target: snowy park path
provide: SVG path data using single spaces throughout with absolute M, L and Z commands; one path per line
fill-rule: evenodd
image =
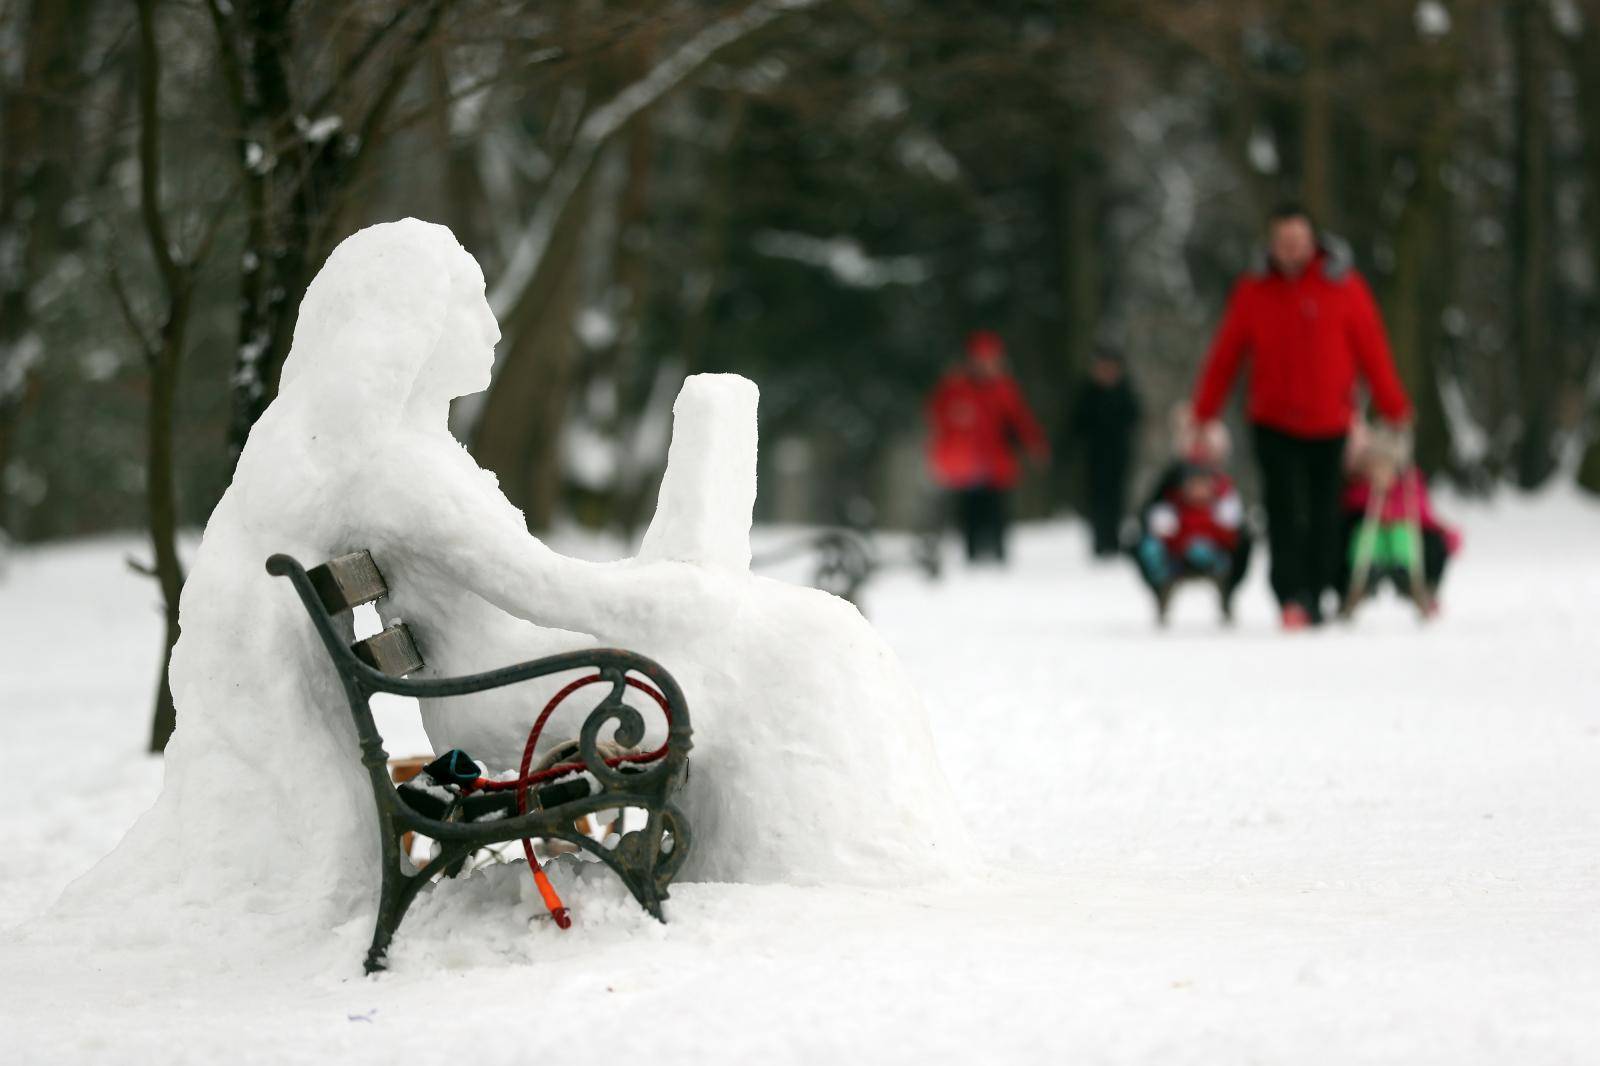
M 1260 572 L 1242 595 L 1240 625 L 1224 632 L 1203 592 L 1180 597 L 1168 632 L 1153 629 L 1150 606 L 1126 568 L 1090 569 L 1076 529 L 1054 525 L 1024 530 L 1011 572 L 956 573 L 940 586 L 897 575 L 868 588 L 868 612 L 924 686 L 948 776 L 969 807 L 982 852 L 950 857 L 950 881 L 911 892 L 708 884 L 674 886 L 669 926 L 646 920 L 609 881 L 574 887 L 575 930 L 529 929 L 526 877 L 477 878 L 423 908 L 399 935 L 392 972 L 375 981 L 353 976 L 364 929 L 334 931 L 352 946 L 352 975 L 290 980 L 270 959 L 249 972 L 192 973 L 185 958 L 151 969 L 148 955 L 75 957 L 0 938 L 0 1026 L 8 1062 L 386 1062 L 460 1043 L 478 1066 L 572 1057 L 587 1032 L 603 1033 L 603 1056 L 642 1052 L 663 1063 L 773 1062 L 1576 1063 L 1600 1058 L 1600 508 L 1560 497 L 1463 512 L 1467 551 L 1447 582 L 1444 619 L 1423 629 L 1392 600 L 1371 605 L 1352 628 L 1286 637 L 1273 629 Z M 159 763 L 128 755 L 141 747 L 158 621 L 151 589 L 122 568 L 123 540 L 19 552 L 0 586 L 0 740 L 13 775 L 0 822 L 0 928 L 25 922 L 112 843 L 159 789 Z

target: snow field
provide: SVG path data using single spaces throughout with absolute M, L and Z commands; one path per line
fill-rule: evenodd
M 644 1050 L 663 1063 L 762 1061 L 1200 1063 L 1585 1063 L 1600 1040 L 1600 677 L 1593 606 L 1600 595 L 1595 506 L 1559 496 L 1492 507 L 1444 504 L 1467 531 L 1466 551 L 1447 580 L 1442 621 L 1424 629 L 1392 599 L 1369 606 L 1351 628 L 1287 637 L 1273 630 L 1260 571 L 1241 594 L 1239 626 L 1226 632 L 1204 592 L 1180 596 L 1169 631 L 1160 632 L 1129 568 L 1090 568 L 1076 527 L 1024 528 L 1011 572 L 954 572 L 942 585 L 895 574 L 868 588 L 867 610 L 928 700 L 936 745 L 976 843 L 948 859 L 949 878 L 907 888 L 700 883 L 675 885 L 666 926 L 644 917 L 612 879 L 555 869 L 578 920 L 565 935 L 536 920 L 525 874 L 513 866 L 443 889 L 403 926 L 387 976 L 358 977 L 364 920 L 329 932 L 329 956 L 348 956 L 350 971 L 307 976 L 288 959 L 233 964 L 187 949 L 57 947 L 0 938 L 0 1024 L 16 1062 L 386 1061 L 458 1040 L 485 1064 Z M 159 788 L 159 765 L 139 756 L 158 621 L 149 584 L 121 567 L 126 541 L 21 551 L 0 591 L 0 730 L 6 752 L 55 760 L 71 789 L 17 779 L 0 821 L 10 861 L 0 868 L 0 926 L 41 913 L 57 890 L 104 852 Z

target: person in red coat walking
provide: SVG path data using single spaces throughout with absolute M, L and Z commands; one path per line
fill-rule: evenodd
M 1410 404 L 1395 370 L 1379 312 L 1367 284 L 1353 268 L 1347 246 L 1328 238 L 1319 241 L 1311 220 L 1303 209 L 1291 204 L 1272 213 L 1266 261 L 1237 282 L 1199 378 L 1192 400 L 1194 418 L 1203 425 L 1219 417 L 1242 365 L 1248 367 L 1246 414 L 1252 428 L 1268 522 L 1271 582 L 1286 629 L 1320 623 L 1325 591 L 1336 588 L 1339 565 L 1341 466 L 1346 434 L 1355 410 L 1357 384 L 1364 382 L 1381 417 L 1396 424 L 1410 420 Z
M 930 430 L 929 459 L 935 481 L 950 494 L 964 537 L 969 562 L 991 557 L 1000 562 L 1005 560 L 1009 505 L 1008 497 L 1020 477 L 1019 446 L 1041 462 L 1049 456 L 1044 432 L 1026 404 L 1018 384 L 1006 369 L 1004 343 L 996 333 L 978 330 L 968 335 L 964 363 L 943 376 L 926 404 Z

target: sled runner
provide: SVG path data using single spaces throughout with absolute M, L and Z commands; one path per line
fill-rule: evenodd
M 555 655 L 473 675 L 417 680 L 406 678 L 424 665 L 423 655 L 404 622 L 397 622 L 372 637 L 347 645 L 335 618 L 387 595 L 387 586 L 370 553 L 359 550 L 307 571 L 289 555 L 276 554 L 267 559 L 267 571 L 291 580 L 343 684 L 360 743 L 359 758 L 368 773 L 377 809 L 381 848 L 382 879 L 374 932 L 365 964 L 368 973 L 384 969 L 386 949 L 419 890 L 440 875 L 454 876 L 474 851 L 519 839 L 547 908 L 563 929 L 569 924 L 566 911 L 535 859 L 530 839 L 559 840 L 607 864 L 646 911 L 663 921 L 661 904 L 692 843 L 687 821 L 670 800 L 686 778 L 692 731 L 684 694 L 670 674 L 655 661 L 625 650 L 601 648 Z M 566 672 L 576 675 L 534 719 L 520 768 L 513 775 L 489 778 L 465 751 L 446 752 L 401 785 L 391 780 L 387 755 L 369 705 L 378 692 L 433 699 L 461 696 Z M 608 692 L 585 719 L 569 760 L 531 769 L 533 751 L 546 720 L 565 699 L 590 684 L 604 685 Z M 604 811 L 643 810 L 645 827 L 622 833 L 610 847 L 579 830 L 578 821 Z M 629 688 L 647 695 L 667 717 L 666 740 L 656 751 L 635 750 L 645 736 L 645 719 L 622 699 Z M 439 852 L 412 873 L 401 839 L 414 832 L 438 842 Z M 611 742 L 599 737 L 608 724 L 616 726 Z
M 1227 626 L 1234 622 L 1234 597 L 1248 567 L 1252 544 L 1250 537 L 1246 535 L 1240 537 L 1229 572 L 1220 574 L 1184 570 L 1163 584 L 1152 587 L 1156 602 L 1156 620 L 1158 626 L 1167 626 L 1171 605 L 1179 589 L 1192 585 L 1209 586 L 1215 591 L 1221 620 Z

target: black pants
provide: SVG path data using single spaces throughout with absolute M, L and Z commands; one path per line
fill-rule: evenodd
M 1343 534 L 1340 501 L 1345 436 L 1306 439 L 1256 424 L 1253 431 L 1267 515 L 1271 587 L 1281 607 L 1298 602 L 1317 620 L 1320 616 L 1324 591 L 1337 588 Z
M 1116 555 L 1121 549 L 1121 527 L 1126 508 L 1127 458 L 1126 453 L 1099 453 L 1091 449 L 1088 455 L 1087 471 L 1088 503 L 1088 516 L 1093 536 L 1093 551 L 1096 556 Z
M 1006 536 L 1009 518 L 1007 491 L 992 487 L 977 487 L 953 492 L 955 516 L 963 534 L 968 561 L 976 561 L 986 557 L 1004 562 L 1006 555 Z

